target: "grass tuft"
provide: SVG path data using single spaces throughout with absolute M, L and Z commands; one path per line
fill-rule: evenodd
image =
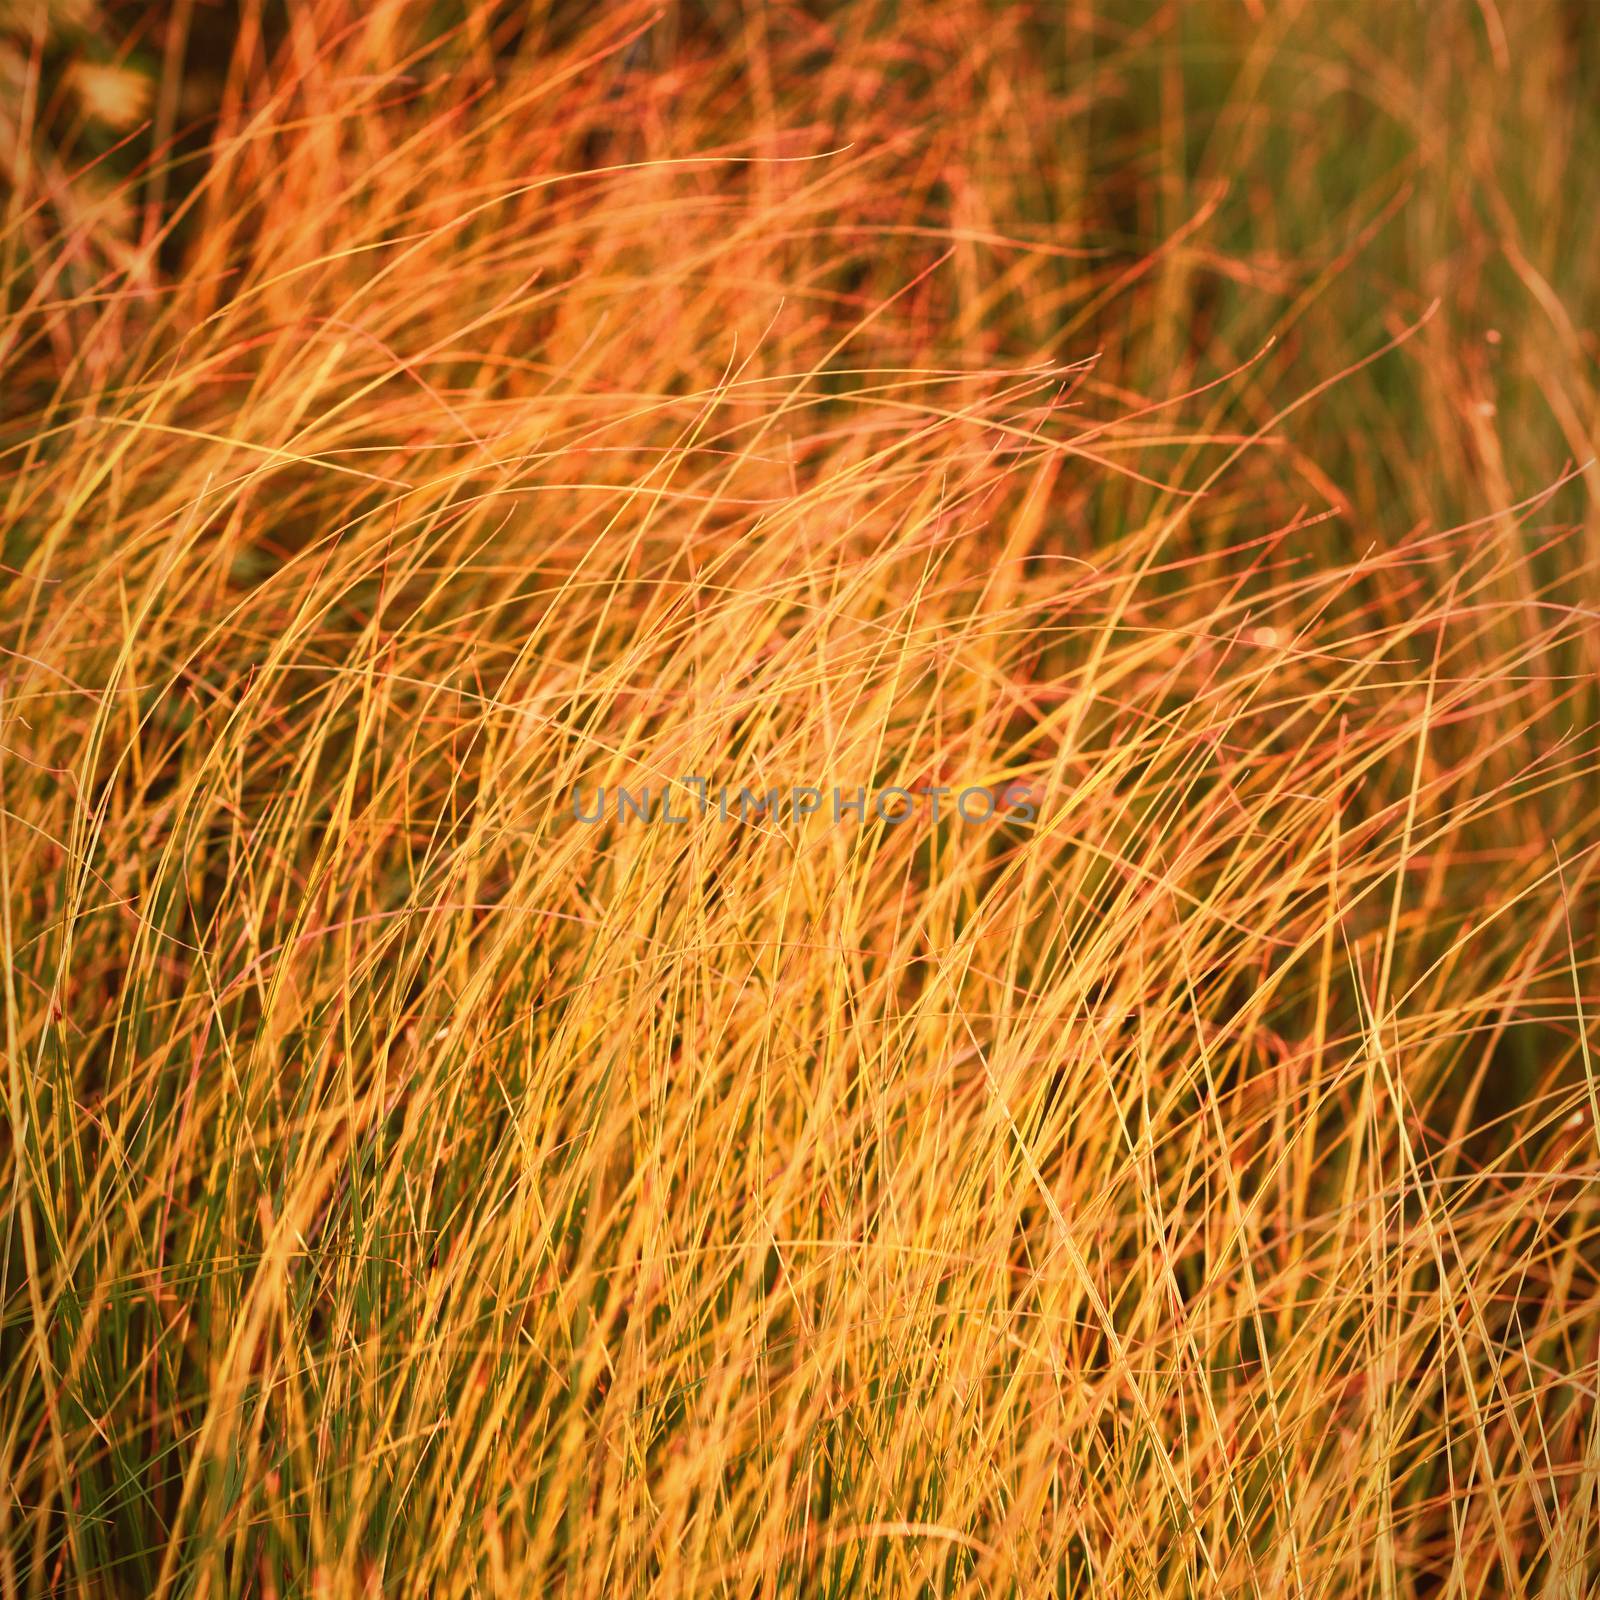
M 1600 691 L 1600 265 L 1600 38 L 1587 5 L 1546 0 L 744 4 L 157 4 L 123 14 L 83 0 L 0 15 L 0 1048 L 0 1596 L 1179 1596 L 1594 1599 L 1600 1592 Z

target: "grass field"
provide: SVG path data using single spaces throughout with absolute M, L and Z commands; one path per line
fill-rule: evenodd
M 0 1596 L 1036 1596 L 1595 1600 L 1600 1570 L 1600 7 L 1588 0 L 690 0 L 653 4 L 11 2 L 0 15 L 0 1049 Z

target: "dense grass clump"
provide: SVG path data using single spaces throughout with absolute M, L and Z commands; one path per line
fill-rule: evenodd
M 0 364 L 0 934 L 5 1102 L 0 1234 L 0 1596 L 1248 1596 L 1591 1599 L 1600 1593 L 1600 466 L 1600 31 L 1582 0 L 1129 0 L 432 6 L 409 0 L 109 10 L 87 1 L 4 13 Z

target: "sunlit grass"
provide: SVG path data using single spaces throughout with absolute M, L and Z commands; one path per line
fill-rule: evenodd
M 1593 1596 L 1600 1592 L 1600 1224 L 1595 323 L 1600 315 L 1600 46 L 1585 6 L 1526 3 L 923 5 L 444 8 L 150 9 L 112 46 L 73 8 L 7 16 L 0 494 L 0 937 L 5 1003 L 4 1278 L 0 1288 L 0 1595 Z M 686 824 L 574 817 L 573 791 L 670 792 Z M 822 790 L 818 815 L 719 815 L 721 786 Z M 966 822 L 953 792 L 1023 787 L 1038 815 Z M 913 791 L 908 822 L 829 812 L 857 789 Z

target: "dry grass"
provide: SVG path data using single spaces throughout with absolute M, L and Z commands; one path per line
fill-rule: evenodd
M 1600 315 L 1600 56 L 1582 3 L 1014 4 L 496 8 L 316 0 L 287 14 L 247 3 L 201 58 L 202 7 L 154 7 L 96 55 L 67 13 L 17 6 L 8 26 L 0 460 L 0 936 L 5 966 L 0 1595 L 310 1595 L 1593 1596 L 1600 1592 L 1597 627 L 1596 315 Z M 722 786 L 1031 786 L 1035 821 L 879 820 L 697 815 L 687 777 Z M 575 821 L 571 792 L 674 784 L 689 824 Z

